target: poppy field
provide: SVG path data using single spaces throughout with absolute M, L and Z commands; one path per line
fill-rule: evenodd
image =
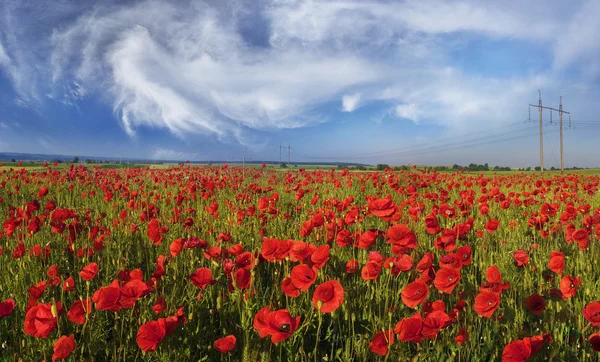
M 283 172 L 266 169 L 223 166 L 195 167 L 184 164 L 170 168 L 106 169 L 73 165 L 66 169 L 47 164 L 42 170 L 1 169 L 0 177 L 0 360 L 149 361 L 520 361 L 532 360 L 597 361 L 600 352 L 600 176 L 585 174 L 542 174 L 478 175 L 465 172 L 439 173 L 434 171 L 387 169 L 381 172 L 311 171 L 303 169 Z

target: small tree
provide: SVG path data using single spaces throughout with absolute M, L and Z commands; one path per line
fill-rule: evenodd
M 77 156 L 76 155 L 73 159 L 72 163 L 79 163 L 79 157 Z

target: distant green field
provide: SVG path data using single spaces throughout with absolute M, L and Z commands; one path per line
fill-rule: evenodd
M 41 170 L 45 168 L 43 162 L 24 162 L 19 166 L 18 162 L 0 162 L 0 170 L 17 169 L 37 170 Z M 150 164 L 130 164 L 108 163 L 79 163 L 76 165 L 82 165 L 86 167 L 90 167 L 113 168 L 140 168 L 150 166 Z M 69 167 L 70 163 L 60 163 L 55 167 L 61 169 Z M 53 167 L 51 163 L 49 165 Z
M 133 168 L 142 168 L 147 167 L 159 169 L 166 169 L 180 166 L 176 163 L 144 164 L 114 163 L 79 163 L 76 165 L 82 165 L 86 167 L 100 167 L 106 169 Z M 333 165 L 293 164 L 288 168 L 273 164 L 267 164 L 266 169 L 270 170 L 283 171 L 304 169 L 309 171 L 316 170 L 320 170 L 329 171 L 333 169 L 340 171 L 344 169 Z M 42 162 L 23 162 L 20 167 L 17 162 L 1 162 L 0 170 L 17 169 L 25 169 L 33 171 L 45 169 Z M 521 171 L 514 169 L 510 171 L 462 171 L 467 174 L 492 176 L 496 175 L 533 174 L 539 173 L 539 171 Z M 564 173 L 573 173 L 587 175 L 600 175 L 600 168 L 568 170 Z M 377 171 L 376 166 L 366 166 L 362 169 L 357 170 L 354 166 L 348 166 L 348 169 L 353 172 L 373 172 Z M 188 165 L 192 167 L 222 166 L 221 164 L 196 163 Z M 416 169 L 410 168 L 411 171 L 415 171 L 428 170 L 436 166 L 417 166 Z M 544 174 L 555 175 L 559 175 L 561 170 L 546 170 Z M 261 168 L 262 164 L 247 164 L 243 167 L 250 168 Z M 64 162 L 55 166 L 60 169 L 69 167 L 70 163 Z M 445 173 L 452 173 L 458 171 L 449 170 L 439 170 L 436 172 Z M 235 163 L 230 165 L 233 167 L 241 167 L 243 165 Z

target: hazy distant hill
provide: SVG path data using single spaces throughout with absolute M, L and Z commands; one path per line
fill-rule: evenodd
M 16 161 L 50 161 L 59 160 L 65 162 L 72 162 L 74 155 L 37 154 L 19 153 L 4 153 L 0 152 L 0 161 L 10 161 L 14 159 Z M 123 162 L 140 163 L 178 163 L 185 162 L 185 160 L 156 160 L 120 157 L 119 161 Z M 339 162 L 312 162 L 296 161 L 292 164 L 311 165 L 328 165 L 335 166 L 339 165 L 354 166 L 360 165 L 365 166 L 370 166 L 366 164 Z M 80 161 L 83 162 L 87 159 L 90 159 L 98 161 L 116 161 L 116 157 L 82 156 L 78 156 Z M 190 159 L 190 163 L 207 163 L 220 164 L 224 163 L 233 164 L 241 164 L 241 161 L 207 160 L 201 160 L 191 161 Z M 267 164 L 278 164 L 278 161 L 246 161 L 247 164 L 262 164 L 263 162 Z

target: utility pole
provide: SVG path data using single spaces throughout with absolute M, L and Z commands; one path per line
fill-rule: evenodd
M 560 96 L 559 115 L 560 120 L 559 124 L 560 128 L 560 155 L 561 171 L 564 171 L 564 162 L 563 141 L 563 113 L 562 100 L 562 96 Z
M 283 149 L 287 149 L 288 153 L 288 159 L 287 166 L 289 167 L 291 163 L 291 153 L 292 147 L 290 145 L 286 146 L 281 146 L 280 144 L 280 166 L 282 162 L 281 155 L 281 150 Z
M 542 109 L 543 109 L 541 97 L 541 92 L 538 88 L 539 96 L 539 119 L 540 139 L 540 166 L 542 175 L 544 173 L 544 169 L 543 146 L 543 138 L 542 117 Z
M 560 147 L 561 171 L 564 171 L 564 162 L 563 139 L 563 114 L 568 114 L 570 120 L 570 112 L 564 111 L 562 105 L 562 96 L 560 97 L 560 101 L 559 110 L 551 107 L 543 106 L 541 98 L 541 91 L 538 89 L 539 97 L 538 105 L 529 104 L 529 110 L 531 110 L 531 107 L 536 107 L 539 111 L 539 118 L 540 140 L 540 168 L 542 173 L 544 172 L 543 145 L 543 127 L 542 110 L 546 109 L 550 110 L 550 119 L 552 119 L 552 112 L 555 111 L 559 113 L 560 123 Z
M 246 151 L 248 149 L 245 147 L 244 148 L 244 155 L 242 160 L 243 164 L 243 168 L 245 168 Z

